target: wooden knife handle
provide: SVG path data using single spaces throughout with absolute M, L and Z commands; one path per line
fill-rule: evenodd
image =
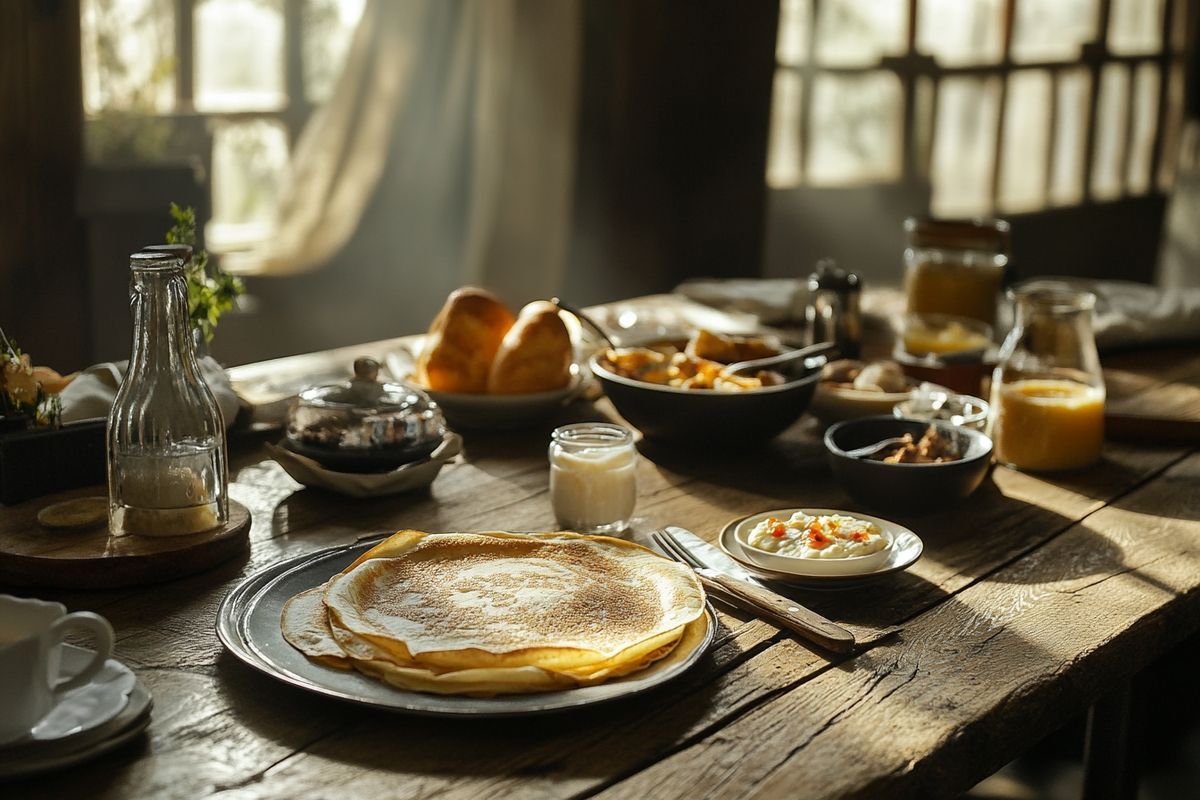
M 765 619 L 831 651 L 841 653 L 849 652 L 855 646 L 855 638 L 851 632 L 788 598 L 761 587 L 720 574 L 711 576 L 700 574 L 702 583 L 722 591 L 749 606 L 746 610 L 760 614 Z

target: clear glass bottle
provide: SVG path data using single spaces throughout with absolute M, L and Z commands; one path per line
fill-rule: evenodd
M 1002 346 L 991 389 L 991 430 L 997 461 L 1023 470 L 1046 471 L 1077 469 L 1091 465 L 1100 459 L 1104 433 L 1105 387 L 1093 331 L 1094 295 L 1063 282 L 1039 280 L 1021 284 L 1008 292 L 1015 305 L 1015 324 Z
M 221 412 L 197 365 L 189 316 L 184 262 L 174 255 L 157 252 L 141 252 L 130 256 L 133 339 L 131 359 L 108 419 L 107 440 L 110 532 L 114 535 L 136 534 L 151 536 L 186 535 L 222 526 L 228 519 L 226 440 Z
M 905 286 L 908 312 L 924 314 L 947 314 L 970 318 L 994 326 L 999 295 L 1008 261 L 1010 241 L 1010 226 L 1006 221 L 997 219 L 939 220 L 909 218 L 904 223 L 907 239 L 905 254 Z
M 591 534 L 619 532 L 627 527 L 633 515 L 637 493 L 636 469 L 637 453 L 631 430 L 609 423 L 579 423 L 556 428 L 549 448 L 551 501 L 558 523 L 567 530 Z

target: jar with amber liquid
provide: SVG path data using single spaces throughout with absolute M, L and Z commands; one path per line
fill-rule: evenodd
M 994 327 L 997 307 L 1009 253 L 1009 224 L 1003 220 L 934 220 L 910 218 L 904 222 L 907 239 L 905 254 L 905 285 L 908 313 L 945 314 L 970 318 Z
M 1017 286 L 1008 293 L 1015 306 L 1015 324 L 1001 348 L 999 360 L 993 376 L 991 432 L 997 461 L 1022 470 L 1049 471 L 1080 469 L 1100 460 L 1104 433 L 1105 388 L 1093 331 L 1094 295 L 1058 281 L 1032 281 Z

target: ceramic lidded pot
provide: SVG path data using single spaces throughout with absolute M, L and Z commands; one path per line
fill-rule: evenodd
M 349 472 L 371 472 L 388 470 L 426 458 L 438 447 L 447 432 L 441 410 L 422 390 L 404 383 L 382 383 L 378 381 L 379 363 L 369 358 L 359 358 L 354 361 L 354 377 L 348 381 L 311 387 L 301 392 L 289 410 L 285 446 L 291 451 L 313 459 L 328 469 Z

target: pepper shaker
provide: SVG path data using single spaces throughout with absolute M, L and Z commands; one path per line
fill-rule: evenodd
M 860 303 L 861 291 L 861 278 L 855 273 L 839 269 L 833 259 L 821 259 L 808 279 L 809 303 L 806 312 L 806 328 L 811 343 L 833 341 L 842 358 L 858 358 L 860 351 L 862 336 L 862 324 Z

